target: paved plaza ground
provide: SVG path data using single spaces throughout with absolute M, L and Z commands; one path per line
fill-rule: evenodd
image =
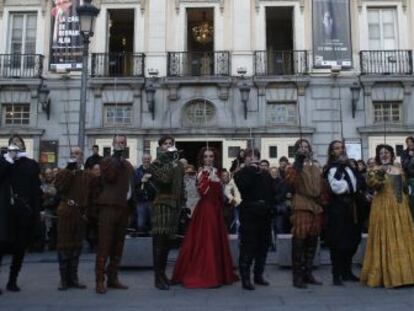
M 295 311 L 316 310 L 320 311 L 333 310 L 343 311 L 348 310 L 371 310 L 414 311 L 414 287 L 387 290 L 366 288 L 358 284 L 346 283 L 346 287 L 335 287 L 331 285 L 330 266 L 324 265 L 318 268 L 314 273 L 324 281 L 324 286 L 312 286 L 306 290 L 295 289 L 291 285 L 291 271 L 287 269 L 281 269 L 272 263 L 272 255 L 265 276 L 271 281 L 271 286 L 266 288 L 262 287 L 252 292 L 242 290 L 239 282 L 231 286 L 227 286 L 215 289 L 196 289 L 191 290 L 176 286 L 169 291 L 158 291 L 153 286 L 153 274 L 151 269 L 134 269 L 122 270 L 120 274 L 122 281 L 131 287 L 128 291 L 112 290 L 105 295 L 97 295 L 94 291 L 94 254 L 83 254 L 80 266 L 81 278 L 88 286 L 88 290 L 70 290 L 62 293 L 56 289 L 58 282 L 58 270 L 55 253 L 45 253 L 28 255 L 19 281 L 23 291 L 19 293 L 11 293 L 4 290 L 8 270 L 9 257 L 4 260 L 0 277 L 0 286 L 4 291 L 0 298 L 0 310 L 21 310 L 25 311 L 58 310 L 74 310 L 78 311 L 89 310 L 183 310 L 187 311 L 206 310 L 233 310 L 237 311 L 252 310 L 283 310 Z M 169 273 L 173 266 L 173 260 L 169 265 Z

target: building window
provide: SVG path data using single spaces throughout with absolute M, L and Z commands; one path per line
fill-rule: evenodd
M 277 146 L 269 146 L 269 158 L 274 159 L 278 157 L 278 150 Z
M 286 124 L 297 124 L 297 107 L 296 103 L 272 102 L 268 102 L 266 109 L 266 114 L 267 124 L 273 125 Z
M 37 13 L 12 13 L 10 17 L 10 54 L 34 54 L 36 49 L 36 45 Z
M 239 155 L 241 148 L 238 146 L 230 146 L 232 147 L 228 147 L 228 158 L 237 158 Z
M 105 105 L 104 114 L 104 126 L 125 125 L 129 125 L 131 124 L 132 116 L 132 105 L 116 105 L 113 104 L 109 105 Z
M 3 124 L 8 125 L 26 125 L 30 123 L 30 104 L 4 104 L 3 107 Z
M 295 156 L 295 146 L 288 146 L 288 158 L 294 158 Z
M 377 102 L 375 103 L 374 104 L 374 123 L 380 123 L 384 122 L 397 123 L 401 121 L 401 103 L 397 102 Z
M 188 122 L 190 126 L 196 126 L 201 127 L 205 126 L 214 118 L 216 111 L 215 106 L 211 103 L 207 101 L 203 100 L 196 100 L 191 102 L 186 106 L 185 111 L 185 115 Z
M 396 8 L 368 8 L 368 22 L 369 42 L 369 46 L 371 50 L 392 50 L 398 48 L 397 35 L 397 27 Z

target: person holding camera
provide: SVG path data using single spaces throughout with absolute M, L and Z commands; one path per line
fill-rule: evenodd
M 314 257 L 316 253 L 318 242 L 318 238 L 321 231 L 322 221 L 323 205 L 326 204 L 326 198 L 324 190 L 325 183 L 322 177 L 320 165 L 312 158 L 312 149 L 310 143 L 305 139 L 300 139 L 294 144 L 295 152 L 295 160 L 292 167 L 287 168 L 286 179 L 287 183 L 291 185 L 293 190 L 292 211 L 291 221 L 292 223 L 292 258 L 293 286 L 302 289 L 307 288 L 307 284 L 320 285 L 323 284 L 313 276 L 312 269 Z
M 80 147 L 76 146 L 71 148 L 70 158 L 65 169 L 60 170 L 55 179 L 55 186 L 61 198 L 57 211 L 57 247 L 60 277 L 60 285 L 57 290 L 66 290 L 69 288 L 85 289 L 87 287 L 79 282 L 78 274 L 79 258 L 81 254 L 85 225 L 85 213 L 90 204 L 90 186 L 93 176 L 89 171 L 81 170 L 83 153 Z
M 161 290 L 168 290 L 172 282 L 167 278 L 165 273 L 171 241 L 175 236 L 177 229 L 182 206 L 185 200 L 184 179 L 184 166 L 179 160 L 179 154 L 174 145 L 175 141 L 173 137 L 169 135 L 163 135 L 158 142 L 159 147 L 157 159 L 151 164 L 150 169 L 152 180 L 157 191 L 152 207 L 152 225 L 153 247 L 154 277 L 155 275 L 155 287 Z
M 369 234 L 361 274 L 361 283 L 371 287 L 383 286 L 387 288 L 392 288 L 414 284 L 414 224 L 410 213 L 408 199 L 406 192 L 405 181 L 401 167 L 394 164 L 395 156 L 394 150 L 390 145 L 383 144 L 376 146 L 376 167 L 368 172 L 367 181 L 368 186 L 376 190 L 372 202 L 368 230 Z
M 28 157 L 24 140 L 17 134 L 10 137 L 7 151 L 4 155 L 0 157 L 0 264 L 3 255 L 11 252 L 12 256 L 12 261 L 7 286 L 7 290 L 16 292 L 21 290 L 17 283 L 17 279 L 22 266 L 23 260 L 27 249 L 36 233 L 37 224 L 40 220 L 41 196 L 40 168 L 37 162 Z

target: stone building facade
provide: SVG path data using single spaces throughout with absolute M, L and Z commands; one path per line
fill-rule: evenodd
M 371 157 L 377 144 L 386 141 L 401 151 L 405 137 L 414 132 L 413 93 L 414 2 L 406 0 L 349 0 L 351 65 L 339 67 L 317 66 L 315 54 L 315 3 L 322 0 L 94 0 L 93 4 L 100 9 L 90 47 L 89 77 L 87 90 L 86 143 L 87 156 L 93 144 L 101 145 L 101 152 L 109 153 L 113 133 L 128 134 L 129 156 L 132 163 L 139 164 L 142 153 L 149 150 L 155 157 L 157 140 L 162 133 L 171 133 L 177 137 L 178 146 L 192 162 L 196 158 L 195 150 L 206 144 L 217 147 L 221 153 L 223 166 L 228 167 L 240 148 L 255 145 L 273 165 L 282 156 L 292 157 L 292 144 L 301 136 L 313 142 L 315 156 L 323 163 L 326 159 L 327 146 L 332 139 L 344 138 L 353 157 Z M 0 145 L 4 145 L 11 132 L 18 132 L 27 139 L 29 154 L 45 163 L 63 165 L 67 159 L 69 145 L 77 144 L 79 124 L 80 73 L 76 65 L 57 64 L 52 47 L 56 33 L 51 19 L 59 0 L 0 0 L 0 106 L 1 110 Z M 39 87 L 43 82 L 50 91 L 50 114 L 39 102 Z M 207 24 L 209 38 L 197 38 L 194 28 Z M 155 87 L 154 101 L 149 101 L 148 86 Z M 248 88 L 248 100 L 242 96 Z

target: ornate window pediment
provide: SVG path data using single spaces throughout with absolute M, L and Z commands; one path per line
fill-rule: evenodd
M 260 8 L 260 3 L 266 1 L 266 2 L 270 2 L 273 0 L 255 0 L 255 7 L 257 12 L 259 12 Z M 301 10 L 303 11 L 304 9 L 306 0 L 295 0 L 300 3 Z M 286 1 L 293 1 L 291 0 L 277 0 L 277 2 Z

